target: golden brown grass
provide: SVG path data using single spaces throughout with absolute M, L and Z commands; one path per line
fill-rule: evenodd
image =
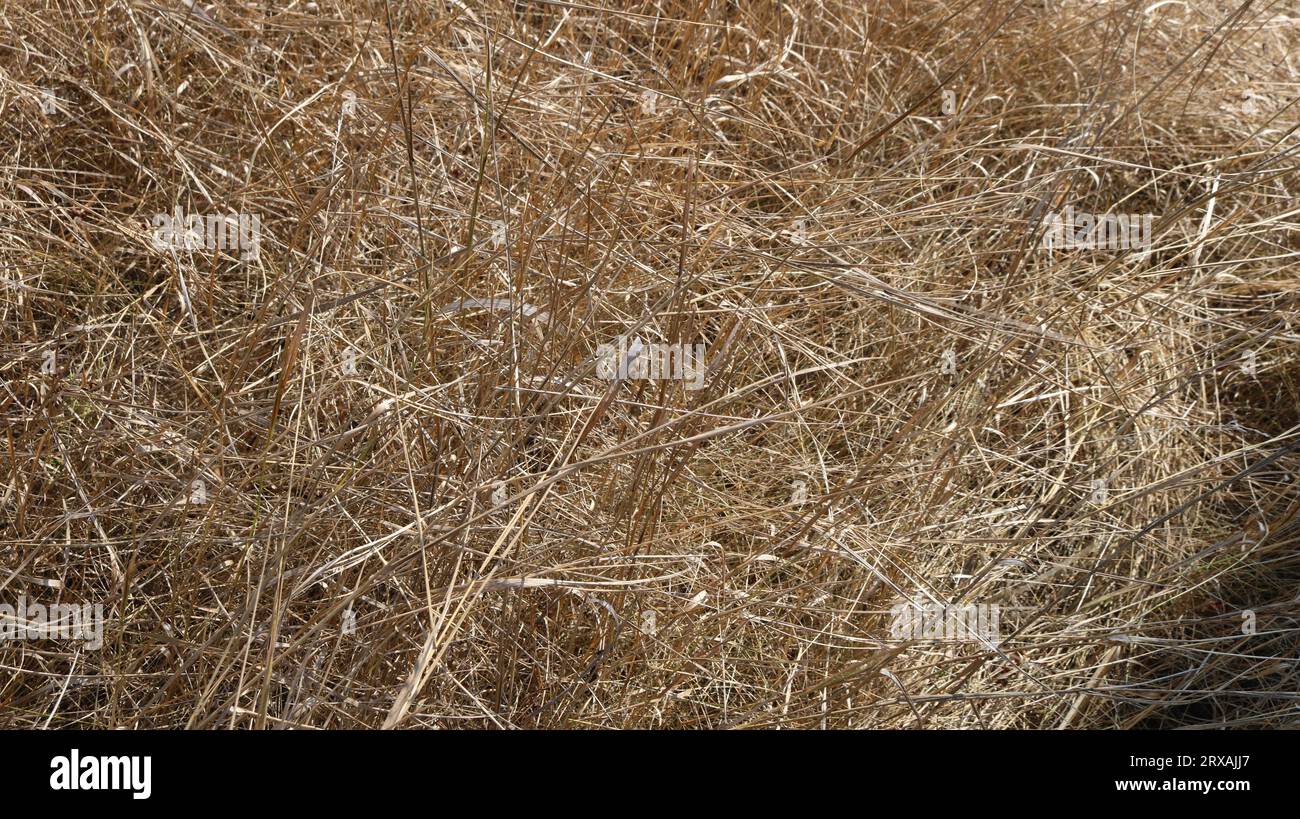
M 53 640 L 0 644 L 0 725 L 66 727 L 1252 727 L 1296 725 L 1300 597 L 1300 355 L 1297 351 L 1296 91 L 1300 84 L 1300 14 L 1291 3 L 956 0 L 773 2 L 228 2 L 191 6 L 184 0 L 7 0 L 0 10 L 1 273 L 0 600 L 103 602 L 110 614 L 101 651 Z M 596 378 L 594 352 L 621 334 L 708 346 L 707 388 Z M 918 591 L 937 600 L 1004 605 L 1001 647 L 893 639 L 888 609 Z M 1151 253 L 1038 248 L 1039 217 L 1070 204 L 1081 211 L 1156 214 Z M 261 214 L 261 257 L 153 249 L 148 219 L 180 205 L 186 212 Z M 188 504 L 192 480 L 203 480 L 209 502 Z M 954 89 L 959 111 L 942 115 L 942 90 Z M 1242 634 L 1244 609 L 1257 613 L 1257 634 Z M 54 91 L 57 111 L 41 113 L 41 90 Z

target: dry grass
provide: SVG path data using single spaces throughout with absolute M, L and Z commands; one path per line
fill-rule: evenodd
M 109 618 L 101 651 L 53 640 L 0 643 L 0 725 L 65 727 L 1261 727 L 1299 724 L 1300 442 L 1296 188 L 1300 15 L 1291 3 L 955 0 L 576 3 L 337 1 L 190 5 L 184 0 L 7 0 L 0 10 L 1 375 L 0 599 L 105 603 Z M 891 638 L 890 606 L 919 590 L 935 599 L 1005 606 L 1001 647 Z M 708 346 L 707 387 L 597 378 L 595 348 L 623 334 Z M 1069 205 L 1088 212 L 1155 213 L 1155 245 L 1149 253 L 1041 249 L 1039 217 Z M 261 214 L 261 256 L 152 248 L 150 217 L 182 211 Z M 954 89 L 959 112 L 942 115 L 942 89 Z M 1257 612 L 1257 634 L 1242 634 L 1242 609 Z M 208 502 L 188 503 L 193 480 L 203 480 Z

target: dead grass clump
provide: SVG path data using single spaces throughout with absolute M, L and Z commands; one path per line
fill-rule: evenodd
M 58 639 L 1 643 L 0 723 L 27 727 L 1256 727 L 1296 725 L 1298 433 L 1295 184 L 1298 19 L 1281 3 L 979 2 L 632 3 L 615 10 L 546 3 L 110 3 L 15 1 L 0 10 L 2 274 L 0 601 L 102 602 L 109 613 L 101 650 Z M 597 349 L 620 339 L 707 346 L 705 385 L 598 377 Z M 890 607 L 907 600 L 1001 607 L 1000 644 L 899 638 Z M 1114 250 L 1040 246 L 1044 217 L 1065 211 L 1155 216 L 1151 247 Z M 255 259 L 232 247 L 156 247 L 151 219 L 182 214 L 258 214 L 263 228 Z

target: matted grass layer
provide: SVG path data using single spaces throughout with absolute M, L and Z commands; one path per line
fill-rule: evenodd
M 103 604 L 103 647 L 55 639 L 0 642 L 0 725 L 30 727 L 1041 727 L 1296 726 L 1300 468 L 1296 173 L 1300 16 L 1287 2 L 832 0 L 825 2 L 493 2 L 6 0 L 0 8 L 0 379 L 0 600 Z M 621 339 L 706 349 L 702 390 L 672 380 L 603 379 L 595 353 Z M 1000 642 L 899 635 L 892 608 L 906 600 L 1000 608 Z M 1042 247 L 1045 217 L 1073 212 L 1153 216 L 1149 247 Z M 257 216 L 258 249 L 157 242 L 155 215 Z

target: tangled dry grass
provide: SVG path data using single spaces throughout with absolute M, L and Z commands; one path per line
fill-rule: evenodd
M 100 651 L 57 639 L 0 643 L 0 725 L 37 727 L 1257 727 L 1299 724 L 1300 358 L 1297 346 L 1296 91 L 1300 84 L 1300 11 L 1278 0 L 894 0 L 551 2 L 8 0 L 0 11 L 2 201 L 0 600 L 103 602 L 108 616 Z M 706 385 L 598 378 L 594 351 L 621 336 L 707 346 Z M 892 637 L 890 607 L 914 596 L 1003 607 L 999 645 Z M 1040 247 L 1043 214 L 1063 209 L 1155 215 L 1153 246 L 1133 253 Z M 181 211 L 261 216 L 259 255 L 153 246 L 151 217 Z

